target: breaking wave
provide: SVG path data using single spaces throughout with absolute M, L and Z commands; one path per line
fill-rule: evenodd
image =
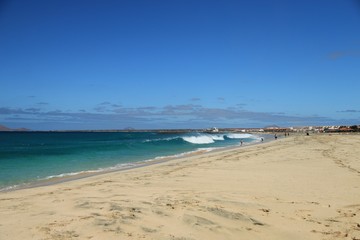
M 237 133 L 233 133 L 231 134 L 227 134 L 226 137 L 232 139 L 239 139 L 250 138 L 254 138 L 254 135 L 250 134 L 243 134 Z
M 177 136 L 164 138 L 148 139 L 143 142 L 145 143 L 158 142 L 162 141 L 169 142 L 175 142 L 182 141 L 193 144 L 211 144 L 220 141 L 232 140 L 236 139 L 238 140 L 243 139 L 255 139 L 258 137 L 257 136 L 250 134 L 235 133 L 221 134 L 196 133 L 196 134 L 189 135 Z
M 223 141 L 227 139 L 240 139 L 255 138 L 257 137 L 251 134 L 219 134 L 215 135 L 209 134 L 201 134 L 197 136 L 190 136 L 180 137 L 185 141 L 194 144 L 210 144 L 215 142 L 216 141 Z

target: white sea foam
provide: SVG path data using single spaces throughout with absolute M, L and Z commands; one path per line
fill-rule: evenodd
M 221 149 L 225 147 L 210 147 L 208 148 L 199 148 L 199 151 L 204 152 L 212 152 L 210 151 Z
M 167 138 L 163 138 L 149 139 L 144 140 L 143 142 L 152 142 L 165 141 L 169 141 L 174 140 L 180 138 L 178 137 L 169 137 Z
M 122 163 L 114 166 L 96 169 L 97 170 L 88 170 L 76 172 L 64 173 L 61 174 L 48 176 L 44 178 L 38 179 L 41 180 L 43 179 L 46 180 L 57 178 L 61 178 L 73 176 L 83 174 L 87 174 L 104 172 L 118 170 L 128 168 L 130 168 L 136 165 L 137 164 L 131 163 Z
M 224 135 L 210 135 L 213 140 L 220 141 L 225 140 L 224 137 Z
M 252 138 L 255 136 L 251 134 L 244 134 L 234 133 L 232 134 L 227 134 L 226 136 L 231 139 L 241 139 L 248 138 Z
M 142 142 L 149 142 L 166 141 L 170 141 L 178 139 L 182 139 L 187 142 L 195 144 L 207 144 L 214 143 L 214 141 L 221 141 L 225 140 L 223 135 L 201 134 L 202 135 L 192 136 L 186 136 L 180 137 L 182 136 L 170 137 L 166 138 L 148 139 L 147 139 Z
M 207 144 L 214 143 L 214 139 L 210 136 L 206 135 L 202 135 L 198 136 L 190 136 L 182 137 L 183 140 L 194 144 Z
M 255 135 L 242 133 L 231 133 L 227 134 L 201 134 L 190 136 L 180 136 L 164 138 L 151 139 L 147 139 L 143 141 L 145 142 L 149 142 L 166 141 L 170 141 L 178 139 L 182 139 L 187 142 L 194 144 L 210 144 L 215 142 L 216 141 L 224 141 L 226 137 L 230 139 L 239 139 L 252 138 L 256 139 L 257 138 Z
M 76 172 L 64 173 L 56 175 L 51 175 L 44 178 L 39 178 L 39 180 L 47 180 L 57 178 L 62 178 L 78 175 L 80 174 L 93 173 L 101 172 L 103 170 L 97 169 L 99 170 L 94 170 L 82 171 Z
M 194 144 L 210 144 L 215 142 L 216 141 L 221 141 L 225 140 L 225 136 L 226 137 L 230 139 L 243 139 L 248 138 L 257 139 L 258 137 L 254 135 L 245 133 L 231 133 L 227 134 L 215 134 L 217 135 L 209 134 L 203 134 L 196 136 L 190 136 L 182 137 L 183 140 Z
M 177 158 L 186 156 L 198 153 L 209 152 L 220 148 L 199 148 L 193 151 L 190 151 L 177 154 L 164 156 L 155 157 L 154 159 L 145 160 L 144 162 L 149 162 L 157 160 L 165 159 L 170 158 Z
M 12 185 L 14 186 L 9 186 L 2 188 L 0 188 L 0 192 L 5 192 L 10 191 L 19 187 L 19 185 Z

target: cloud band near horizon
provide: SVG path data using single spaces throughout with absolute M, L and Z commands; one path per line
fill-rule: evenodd
M 107 104 L 100 104 L 91 110 L 66 111 L 58 110 L 46 111 L 40 108 L 18 108 L 0 107 L 0 121 L 4 123 L 23 124 L 25 128 L 30 123 L 42 123 L 41 129 L 46 131 L 46 123 L 52 123 L 52 128 L 61 129 L 67 124 L 72 123 L 79 128 L 82 126 L 93 129 L 100 129 L 132 127 L 141 128 L 205 128 L 210 126 L 227 127 L 263 127 L 267 125 L 276 124 L 282 126 L 319 125 L 331 125 L 336 124 L 336 120 L 328 117 L 318 116 L 294 116 L 283 113 L 263 112 L 259 112 L 246 110 L 239 106 L 222 108 L 206 107 L 198 104 L 168 105 L 160 107 L 156 107 L 150 106 L 131 108 L 105 102 Z

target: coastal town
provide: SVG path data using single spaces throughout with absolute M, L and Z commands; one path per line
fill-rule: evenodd
M 264 128 L 252 128 L 242 129 L 239 131 L 244 132 L 293 132 L 302 133 L 300 132 L 307 133 L 337 133 L 356 132 L 360 132 L 360 125 L 352 125 L 350 126 L 343 125 L 339 126 L 310 126 L 290 127 L 286 127 L 272 126 Z

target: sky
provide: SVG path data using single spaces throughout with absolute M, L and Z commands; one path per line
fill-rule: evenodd
M 137 129 L 232 127 L 262 127 L 273 125 L 288 127 L 295 126 L 352 125 L 360 123 L 360 0 L 309 0 L 297 1 L 281 0 L 225 1 L 201 0 L 128 0 L 111 1 L 77 0 L 73 1 L 53 0 L 0 0 L 0 124 L 13 128 L 23 127 L 35 130 L 122 129 L 130 127 Z

